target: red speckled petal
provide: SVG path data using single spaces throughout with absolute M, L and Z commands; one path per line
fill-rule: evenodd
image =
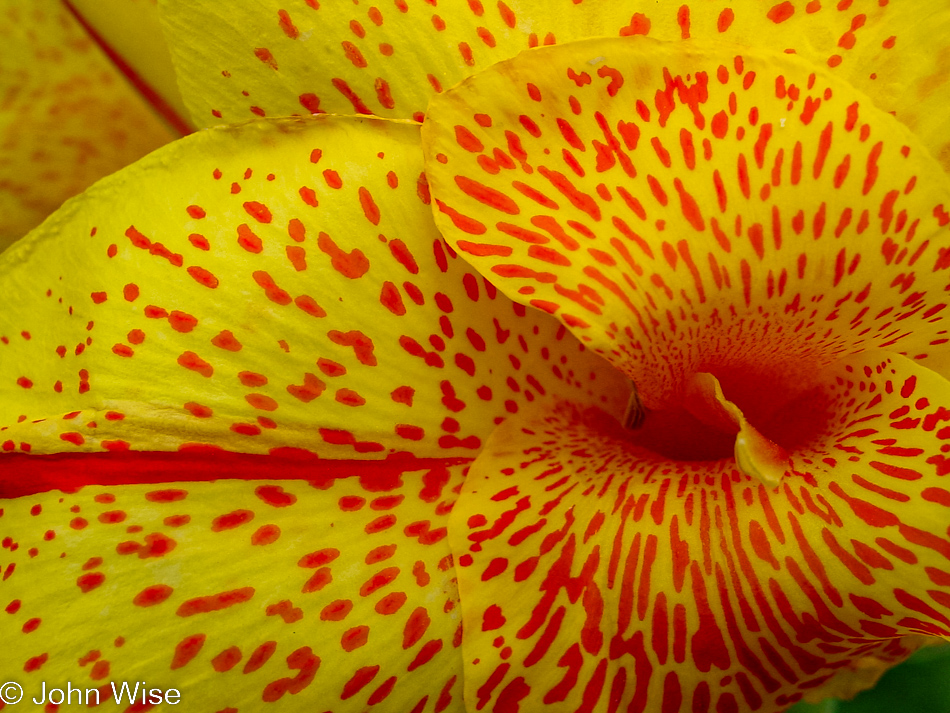
M 0 453 L 100 453 L 108 451 L 174 451 L 202 445 L 261 455 L 296 448 L 328 458 L 383 458 L 396 453 L 440 457 L 472 457 L 496 423 L 541 395 L 575 394 L 617 412 L 627 396 L 623 378 L 552 319 L 509 301 L 443 245 L 432 221 L 416 125 L 364 119 L 309 118 L 249 124 L 192 135 L 96 185 L 3 256 L 0 266 L 0 294 L 18 299 L 0 315 Z
M 433 100 L 423 134 L 437 223 L 451 243 L 513 298 L 555 314 L 587 343 L 635 380 L 647 407 L 662 407 L 681 399 L 686 381 L 697 371 L 711 371 L 744 412 L 766 387 L 775 403 L 807 386 L 817 370 L 842 356 L 873 348 L 893 348 L 946 373 L 948 355 L 945 313 L 950 252 L 950 181 L 912 134 L 844 83 L 792 56 L 726 51 L 696 44 L 691 48 L 643 39 L 587 41 L 531 51 L 473 77 Z
M 648 451 L 650 442 L 598 413 L 563 403 L 509 420 L 495 432 L 474 464 L 450 521 L 450 539 L 456 558 L 464 617 L 465 693 L 470 710 L 568 710 L 637 712 L 780 710 L 805 696 L 852 695 L 931 636 L 950 635 L 950 542 L 946 529 L 950 494 L 941 479 L 948 471 L 950 382 L 900 356 L 881 351 L 849 358 L 822 373 L 820 386 L 786 413 L 782 426 L 793 461 L 778 488 L 769 488 L 739 473 L 733 460 L 677 462 Z
M 827 67 L 872 96 L 880 108 L 893 112 L 922 136 L 933 153 L 950 167 L 949 119 L 945 107 L 950 58 L 950 4 L 944 0 L 911 6 L 886 0 L 763 2 L 752 0 L 687 3 L 559 1 L 517 2 L 471 0 L 439 5 L 431 1 L 403 0 L 375 5 L 293 0 L 259 2 L 243 7 L 206 0 L 173 0 L 164 4 L 166 26 L 185 95 L 196 121 L 204 125 L 247 119 L 251 113 L 269 116 L 309 112 L 371 113 L 384 116 L 421 118 L 430 97 L 469 75 L 528 48 L 590 37 L 647 35 L 660 40 L 704 39 L 797 52 L 815 63 Z
M 64 201 L 103 176 L 126 165 L 176 137 L 132 88 L 68 11 L 57 0 L 7 0 L 0 11 L 0 241 L 0 251 L 28 232 Z
M 461 466 L 410 472 L 389 465 L 368 479 L 347 474 L 312 481 L 183 483 L 173 485 L 88 486 L 73 494 L 55 492 L 0 502 L 0 664 L 7 679 L 20 683 L 27 697 L 57 701 L 53 689 L 73 685 L 72 704 L 100 702 L 99 710 L 148 710 L 175 688 L 179 698 L 157 708 L 205 713 L 286 709 L 345 712 L 369 709 L 429 713 L 461 711 L 460 615 L 454 569 L 446 537 L 447 518 L 465 473 Z M 138 694 L 133 707 L 123 683 Z M 121 692 L 123 705 L 118 707 L 112 685 Z M 149 689 L 143 706 L 142 687 Z

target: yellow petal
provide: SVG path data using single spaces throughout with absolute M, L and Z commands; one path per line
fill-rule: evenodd
M 118 169 L 176 137 L 131 87 L 62 4 L 53 0 L 13 0 L 4 4 L 0 34 L 0 62 L 4 68 L 0 80 L 0 251 L 32 229 L 67 198 L 79 192 L 99 178 Z
M 33 698 L 56 703 L 69 681 L 75 691 L 69 703 L 100 701 L 101 709 L 127 710 L 130 688 L 140 687 L 135 701 L 143 710 L 142 687 L 150 689 L 146 703 L 160 702 L 174 688 L 181 709 L 202 713 L 263 710 L 275 706 L 322 711 L 362 711 L 371 706 L 392 711 L 461 711 L 460 617 L 454 570 L 446 538 L 446 518 L 464 474 L 460 467 L 411 472 L 381 467 L 373 479 L 343 472 L 319 483 L 222 480 L 217 482 L 84 488 L 74 493 L 55 492 L 0 502 L 0 636 L 5 643 L 0 658 L 5 677 L 22 685 L 27 706 Z M 112 684 L 124 695 L 118 708 Z
M 327 458 L 380 458 L 406 452 L 422 457 L 472 457 L 496 423 L 541 395 L 572 394 L 618 412 L 627 394 L 623 378 L 598 357 L 583 349 L 557 321 L 512 303 L 443 245 L 431 218 L 416 125 L 367 119 L 309 118 L 249 124 L 191 135 L 103 181 L 66 206 L 0 260 L 0 294 L 18 297 L 0 313 L 0 440 L 4 452 L 173 451 L 203 444 L 258 455 L 292 447 Z
M 423 134 L 437 223 L 449 241 L 513 298 L 555 314 L 587 343 L 635 380 L 647 408 L 677 402 L 693 372 L 712 372 L 743 412 L 763 391 L 775 405 L 806 386 L 819 368 L 849 353 L 878 347 L 899 350 L 916 359 L 946 359 L 946 287 L 950 256 L 950 181 L 911 133 L 847 85 L 793 56 L 635 40 L 592 40 L 531 51 L 473 77 L 433 100 Z
M 501 424 L 473 465 L 450 519 L 450 542 L 458 564 L 464 628 L 465 694 L 470 709 L 485 710 L 516 700 L 523 710 L 780 710 L 812 692 L 854 692 L 875 679 L 865 672 L 898 663 L 928 637 L 950 637 L 950 543 L 946 527 L 950 493 L 942 481 L 950 461 L 943 452 L 950 433 L 950 382 L 900 356 L 877 351 L 844 360 L 821 374 L 821 385 L 767 427 L 788 445 L 792 463 L 778 487 L 768 487 L 741 473 L 732 457 L 706 461 L 676 459 L 650 452 L 650 443 L 601 414 L 564 403 L 520 415 Z
M 881 109 L 893 112 L 922 136 L 929 147 L 950 168 L 949 119 L 944 111 L 950 53 L 950 5 L 944 0 L 921 7 L 869 0 L 773 2 L 746 0 L 723 3 L 614 3 L 469 1 L 437 6 L 417 0 L 399 0 L 393 4 L 367 6 L 311 0 L 270 1 L 239 8 L 206 0 L 166 0 L 163 6 L 170 42 L 186 99 L 199 125 L 241 121 L 253 114 L 270 116 L 319 111 L 421 118 L 430 97 L 471 74 L 528 48 L 590 37 L 644 35 L 663 40 L 699 38 L 792 51 L 834 71 L 869 94 Z

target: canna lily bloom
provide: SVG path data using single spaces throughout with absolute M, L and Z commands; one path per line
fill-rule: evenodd
M 85 191 L 3 255 L 0 287 L 15 299 L 0 317 L 2 599 L 5 667 L 33 698 L 67 682 L 104 701 L 118 688 L 136 707 L 183 702 L 191 710 L 261 710 L 271 703 L 335 710 L 780 711 L 805 697 L 853 693 L 926 642 L 950 636 L 950 490 L 943 486 L 950 415 L 945 307 L 950 261 L 950 188 L 941 141 L 940 51 L 916 53 L 950 13 L 911 19 L 884 5 L 683 7 L 655 13 L 583 6 L 520 12 L 473 2 L 452 16 L 404 3 L 365 11 L 307 1 L 254 23 L 254 13 L 181 2 L 165 8 L 185 93 L 198 122 L 340 109 L 391 116 L 276 118 L 210 129 L 166 147 Z M 331 46 L 316 29 L 348 38 Z

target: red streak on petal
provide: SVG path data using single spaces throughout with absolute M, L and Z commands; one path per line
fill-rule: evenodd
M 245 587 L 240 589 L 224 592 L 218 594 L 191 599 L 181 604 L 176 612 L 178 616 L 184 617 L 221 610 L 249 601 L 254 595 L 255 591 L 253 587 Z
M 184 638 L 176 647 L 174 656 L 171 665 L 171 669 L 174 670 L 183 667 L 193 659 L 200 651 L 204 644 L 206 638 L 206 634 L 197 634 Z
M 379 671 L 380 666 L 377 665 L 360 668 L 344 686 L 340 696 L 341 700 L 345 700 L 355 695 L 373 680 Z
M 463 176 L 455 176 L 455 182 L 463 192 L 483 204 L 508 214 L 515 215 L 521 212 L 518 205 L 508 196 L 490 187 Z
M 338 78 L 334 78 L 330 81 L 336 89 L 352 104 L 356 113 L 365 114 L 371 114 L 372 112 L 365 104 L 362 100 L 349 86 L 345 80 Z
M 90 25 L 86 21 L 80 12 L 67 0 L 63 0 L 63 4 L 82 26 L 85 31 L 107 56 L 115 66 L 133 86 L 137 91 L 168 124 L 176 131 L 183 136 L 193 133 L 193 129 L 185 119 L 179 115 L 171 105 L 135 71 L 115 49 Z
M 297 39 L 299 36 L 299 30 L 293 23 L 289 15 L 286 10 L 280 9 L 282 10 L 278 10 L 279 25 L 283 32 L 291 39 Z

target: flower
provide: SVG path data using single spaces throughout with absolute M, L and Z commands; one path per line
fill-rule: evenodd
M 432 100 L 424 125 L 362 116 L 275 119 L 213 129 L 167 147 L 86 191 L 4 255 L 0 286 L 23 299 L 0 317 L 3 474 L 3 508 L 5 625 L 21 646 L 3 656 L 31 682 L 81 676 L 109 695 L 109 680 L 146 681 L 159 698 L 174 686 L 192 709 L 249 709 L 296 694 L 337 709 L 440 710 L 779 710 L 812 692 L 857 689 L 930 637 L 950 635 L 943 446 L 950 394 L 942 366 L 950 184 L 922 141 L 943 119 L 908 116 L 916 136 L 840 78 L 801 59 L 751 48 L 633 38 L 569 41 L 493 65 Z M 310 37 L 311 11 L 342 20 L 352 13 L 311 2 L 274 12 L 271 30 L 288 44 L 197 42 L 188 35 L 216 25 L 190 14 L 195 3 L 168 6 L 180 68 L 208 64 L 215 79 L 184 71 L 188 100 L 228 119 L 244 103 L 256 114 L 290 113 L 286 96 L 311 112 L 344 100 L 368 111 L 365 47 L 343 40 L 343 57 L 357 72 L 329 80 L 335 94 L 268 88 Z M 654 33 L 646 13 L 555 12 L 522 18 L 502 2 L 491 13 L 476 1 L 456 22 L 502 55 L 531 19 L 560 35 Z M 664 18 L 680 37 L 704 25 L 738 40 L 820 14 L 785 2 L 762 11 L 674 12 Z M 370 80 L 380 107 L 415 113 L 428 93 L 411 59 L 400 72 Z M 862 49 L 893 18 L 880 7 L 864 15 L 843 1 L 832 16 L 849 28 L 838 44 Z M 452 36 L 453 55 L 431 50 L 446 86 L 485 59 Z M 450 18 L 395 4 L 407 19 L 386 38 L 416 37 L 421 17 L 437 33 L 460 32 Z M 620 426 L 631 378 L 647 411 L 638 428 Z M 259 28 L 228 8 L 227 27 Z M 359 40 L 377 41 L 355 18 L 347 27 Z M 402 57 L 404 45 L 380 43 L 381 57 Z M 371 7 L 368 20 L 385 29 L 388 14 Z M 226 49 L 237 59 L 222 75 L 218 55 Z M 299 86 L 311 81 L 292 59 Z

